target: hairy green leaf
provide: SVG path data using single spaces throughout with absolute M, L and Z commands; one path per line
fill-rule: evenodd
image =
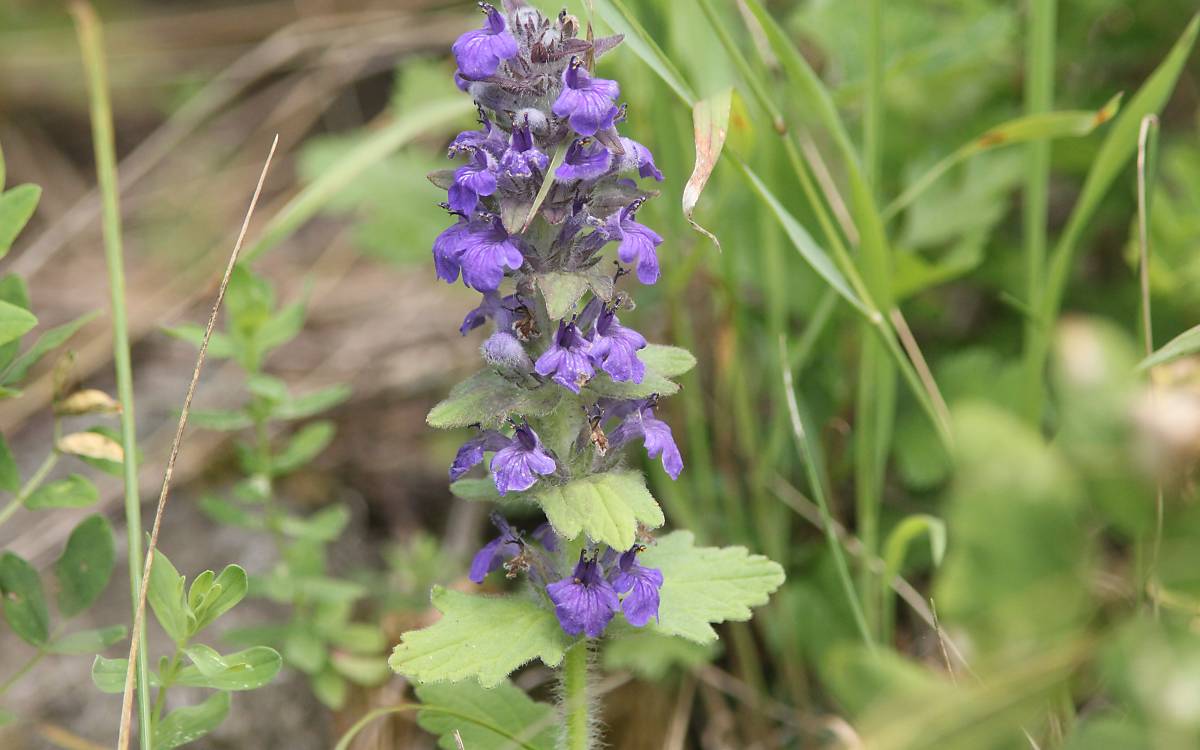
M 427 417 L 427 423 L 433 427 L 446 429 L 478 424 L 485 428 L 499 428 L 510 414 L 519 414 L 534 417 L 545 416 L 555 409 L 562 397 L 563 389 L 555 384 L 547 384 L 531 389 L 512 383 L 494 371 L 487 369 L 479 372 L 454 387 L 448 397 L 433 408 Z
M 783 583 L 785 576 L 781 566 L 761 555 L 752 555 L 743 547 L 695 547 L 693 533 L 677 531 L 661 538 L 641 555 L 640 564 L 660 569 L 664 577 L 657 630 L 662 633 L 681 636 L 702 644 L 713 642 L 718 636 L 709 623 L 749 620 L 752 607 L 765 604 L 771 594 Z
M 571 481 L 563 485 L 536 488 L 533 493 L 557 533 L 568 540 L 575 539 L 582 532 L 591 540 L 604 543 L 621 550 L 631 547 L 634 543 L 639 522 L 650 528 L 657 528 L 665 522 L 661 509 L 645 486 L 644 479 L 640 472 L 621 471 L 596 474 Z
M 418 682 L 442 682 L 475 678 L 483 688 L 494 688 L 514 670 L 538 657 L 551 668 L 559 664 L 569 643 L 553 613 L 524 596 L 494 597 L 471 595 L 435 586 L 432 593 L 432 603 L 444 616 L 431 626 L 404 634 L 389 660 L 392 669 Z
M 535 701 L 507 680 L 488 690 L 472 682 L 449 685 L 429 684 L 417 686 L 416 691 L 418 699 L 431 708 L 421 710 L 417 716 L 418 724 L 427 731 L 438 736 L 438 746 L 444 750 L 458 750 L 454 734 L 457 729 L 465 748 L 493 748 L 500 750 L 528 747 L 544 750 L 553 750 L 559 730 L 556 711 L 552 705 Z
M 581 273 L 555 272 L 538 274 L 535 278 L 537 286 L 544 296 L 548 315 L 551 320 L 558 320 L 567 316 L 575 307 L 582 296 L 589 286 L 589 280 L 587 276 Z

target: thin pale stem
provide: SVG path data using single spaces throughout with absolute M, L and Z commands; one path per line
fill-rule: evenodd
M 81 0 L 76 0 L 71 7 L 83 56 L 90 102 L 90 116 L 98 182 L 101 198 L 105 254 L 110 286 L 114 360 L 118 397 L 122 407 L 121 424 L 125 510 L 127 529 L 129 576 L 135 622 L 139 619 L 137 614 L 143 561 L 141 509 L 138 495 L 135 420 L 130 349 L 126 314 L 121 219 L 112 119 L 101 26 L 91 6 Z M 148 670 L 144 656 L 145 629 L 134 626 L 131 638 L 140 645 L 142 653 L 136 661 L 139 737 L 142 750 L 150 750 L 151 732 L 150 703 L 147 696 Z M 118 745 L 126 748 L 128 741 L 127 729 L 123 721 Z
M 588 692 L 588 648 L 586 642 L 581 641 L 566 652 L 562 669 L 564 729 L 562 750 L 588 750 L 591 746 L 591 725 L 589 713 L 590 708 Z
M 17 682 L 44 658 L 46 654 L 45 650 L 40 650 L 28 660 L 2 684 L 0 684 L 0 695 L 5 694 L 11 686 Z
M 0 525 L 4 524 L 16 511 L 20 509 L 32 494 L 40 487 L 59 460 L 60 455 L 56 449 L 52 449 L 39 467 L 26 483 L 22 486 L 14 497 L 0 512 Z

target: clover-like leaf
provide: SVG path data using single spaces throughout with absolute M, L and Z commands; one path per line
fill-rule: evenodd
M 492 597 L 466 594 L 436 586 L 432 593 L 432 604 L 443 614 L 441 620 L 431 626 L 404 634 L 388 661 L 392 669 L 418 682 L 457 681 L 473 677 L 484 688 L 494 688 L 513 671 L 537 657 L 551 668 L 559 664 L 569 643 L 552 612 L 523 596 Z
M 459 746 L 454 737 L 455 730 L 459 733 L 464 748 L 518 747 L 517 741 L 537 750 L 553 750 L 559 730 L 557 714 L 551 705 L 535 701 L 507 680 L 495 687 L 487 689 L 471 682 L 449 685 L 427 684 L 416 687 L 417 698 L 431 708 L 421 710 L 417 715 L 418 724 L 425 730 L 438 736 L 438 746 L 444 750 L 457 750 Z
M 98 312 L 90 312 L 73 320 L 50 329 L 41 334 L 34 344 L 12 362 L 4 372 L 0 382 L 6 385 L 10 385 L 21 382 L 31 369 L 49 352 L 66 343 L 78 330 L 97 316 Z
M 199 704 L 180 708 L 170 712 L 154 728 L 153 743 L 154 750 L 169 750 L 194 741 L 208 734 L 223 722 L 230 709 L 230 695 L 226 692 L 217 692 Z
M 753 555 L 741 546 L 719 548 L 694 546 L 694 535 L 686 531 L 677 531 L 661 538 L 641 555 L 639 564 L 661 570 L 664 580 L 660 593 L 659 619 L 655 627 L 659 632 L 681 636 L 702 644 L 713 642 L 718 636 L 709 623 L 749 620 L 752 607 L 766 604 L 770 595 L 784 582 L 785 574 L 780 565 L 761 555 Z
M 511 382 L 492 370 L 483 370 L 455 386 L 448 397 L 433 408 L 427 417 L 427 423 L 433 427 L 446 429 L 478 424 L 486 428 L 499 428 L 509 415 L 515 413 L 530 417 L 545 416 L 555 409 L 562 397 L 564 390 L 553 383 L 530 389 Z
M 41 582 L 36 570 L 22 558 L 10 552 L 6 552 L 0 558 L 0 595 L 2 595 L 4 615 L 10 626 L 17 635 L 31 645 L 40 646 L 47 641 L 49 634 L 49 615 Z
M 270 647 L 258 646 L 222 656 L 210 648 L 193 645 L 188 647 L 187 653 L 193 664 L 181 669 L 176 676 L 175 683 L 180 685 L 231 691 L 242 691 L 255 689 L 269 683 L 278 673 L 282 665 L 282 659 L 279 653 Z
M 14 304 L 0 300 L 0 344 L 11 342 L 19 338 L 37 325 L 37 318 L 30 312 Z
M 25 499 L 24 506 L 31 510 L 39 510 L 61 508 L 78 508 L 92 505 L 99 500 L 98 490 L 90 480 L 78 474 L 72 474 L 66 478 L 43 485 Z
M 162 551 L 156 549 L 154 553 L 155 557 L 151 570 L 147 599 L 159 623 L 176 644 L 184 643 L 189 636 L 189 609 L 185 600 L 184 589 L 185 581 Z
M 60 613 L 66 617 L 71 617 L 85 610 L 97 599 L 107 586 L 115 565 L 115 553 L 112 528 L 106 517 L 97 514 L 87 518 L 77 525 L 70 535 L 64 550 L 54 567 L 59 584 L 58 605 Z
M 639 522 L 650 528 L 660 527 L 665 521 L 661 508 L 647 489 L 641 473 L 628 471 L 614 471 L 587 476 L 561 485 L 548 485 L 534 489 L 533 494 L 557 533 L 568 540 L 576 538 L 582 532 L 594 541 L 607 544 L 617 549 L 627 549 L 634 543 Z
M 125 625 L 115 625 L 107 627 L 80 631 L 57 638 L 47 645 L 46 651 L 53 654 L 64 655 L 79 655 L 96 654 L 124 639 L 128 631 Z
M 0 194 L 0 258 L 4 257 L 9 251 L 17 236 L 24 227 L 34 212 L 41 196 L 41 188 L 32 184 L 24 184 Z

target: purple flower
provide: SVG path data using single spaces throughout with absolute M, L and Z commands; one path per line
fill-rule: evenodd
M 510 440 L 502 434 L 493 430 L 486 430 L 465 442 L 458 451 L 449 471 L 449 478 L 451 482 L 457 481 L 472 468 L 482 462 L 485 452 L 495 452 L 507 446 Z
M 547 522 L 539 525 L 530 535 L 541 544 L 549 552 L 553 553 L 558 551 L 559 545 L 559 538 L 554 530 L 552 525 Z
M 589 136 L 613 126 L 618 110 L 613 102 L 619 94 L 619 86 L 615 81 L 591 77 L 587 71 L 577 59 L 573 58 L 562 74 L 563 88 L 552 108 L 553 114 L 567 119 L 572 129 L 584 136 Z
M 505 19 L 493 6 L 480 4 L 487 15 L 482 29 L 470 31 L 460 36 L 452 47 L 461 77 L 469 79 L 479 79 L 488 77 L 495 73 L 501 61 L 515 56 L 518 52 L 517 42 L 508 31 Z
M 442 232 L 434 241 L 433 252 L 437 277 L 452 284 L 458 279 L 460 268 L 459 259 L 463 250 L 463 241 L 466 235 L 467 223 L 463 217 L 459 216 L 456 223 Z
M 538 359 L 535 364 L 535 371 L 544 377 L 551 376 L 553 380 L 574 393 L 579 393 L 581 385 L 595 375 L 594 368 L 587 354 L 591 345 L 581 334 L 574 323 L 561 322 L 552 345 Z
M 589 180 L 597 178 L 603 175 L 609 170 L 612 160 L 612 155 L 603 145 L 590 138 L 581 138 L 575 140 L 568 149 L 563 162 L 555 171 L 555 178 L 560 181 L 565 182 L 576 180 Z
M 683 468 L 683 462 L 669 425 L 655 417 L 651 399 L 633 403 L 609 412 L 612 416 L 628 410 L 628 414 L 617 428 L 608 434 L 610 447 L 614 449 L 633 439 L 642 438 L 649 457 L 653 459 L 661 456 L 662 466 L 673 479 L 677 479 Z
M 628 381 L 641 384 L 645 373 L 645 365 L 637 356 L 636 352 L 647 345 L 645 338 L 639 333 L 620 324 L 614 310 L 605 308 L 600 311 L 589 353 L 593 362 L 597 364 L 616 381 Z
M 549 160 L 545 154 L 536 148 L 528 124 L 522 126 L 514 127 L 509 146 L 502 156 L 500 162 L 501 169 L 510 175 L 524 177 L 532 174 L 532 167 L 542 171 L 547 168 Z
M 478 149 L 470 162 L 460 167 L 455 171 L 454 180 L 448 191 L 450 209 L 468 216 L 474 212 L 481 196 L 489 196 L 495 193 L 497 187 L 496 164 L 492 156 L 482 149 Z
M 507 149 L 509 141 L 503 130 L 495 126 L 482 110 L 478 118 L 482 129 L 459 132 L 448 148 L 448 155 L 452 157 L 464 151 L 476 151 L 481 149 L 498 158 Z
M 490 221 L 473 221 L 468 224 L 466 233 L 461 237 L 458 261 L 462 270 L 463 281 L 468 286 L 482 292 L 497 290 L 506 269 L 519 269 L 523 262 L 523 256 L 502 225 L 497 216 Z
M 555 471 L 556 463 L 545 451 L 538 436 L 526 423 L 517 427 L 514 436 L 507 446 L 498 451 L 492 460 L 491 467 L 495 484 L 499 493 L 503 495 L 510 491 L 523 491 L 529 489 L 537 480 L 536 475 L 546 475 Z
M 664 239 L 651 229 L 635 221 L 636 211 L 640 205 L 640 201 L 635 201 L 608 218 L 605 225 L 605 232 L 609 238 L 619 240 L 618 256 L 622 262 L 630 264 L 637 263 L 637 276 L 640 282 L 648 285 L 653 284 L 658 280 L 660 272 L 656 249 Z
M 621 602 L 621 607 L 628 622 L 638 628 L 647 624 L 651 618 L 657 619 L 660 601 L 659 591 L 663 583 L 663 575 L 659 569 L 644 567 L 636 562 L 636 555 L 646 548 L 637 544 L 621 555 L 616 568 L 610 574 L 610 579 L 615 590 L 624 596 Z
M 497 514 L 493 513 L 490 518 L 500 531 L 499 536 L 484 545 L 473 558 L 470 566 L 469 575 L 470 580 L 477 584 L 482 584 L 487 575 L 501 566 L 507 558 L 511 558 L 520 554 L 522 550 L 522 544 L 518 536 L 504 519 Z
M 589 637 L 600 637 L 620 605 L 616 590 L 601 574 L 599 565 L 595 559 L 587 560 L 583 551 L 571 576 L 547 585 L 547 592 L 555 607 L 555 612 L 562 628 L 569 636 L 584 633 Z
M 649 149 L 640 143 L 630 138 L 622 137 L 621 142 L 625 151 L 622 163 L 621 171 L 629 171 L 636 168 L 641 178 L 651 177 L 660 183 L 664 178 L 662 172 L 656 167 L 653 156 Z

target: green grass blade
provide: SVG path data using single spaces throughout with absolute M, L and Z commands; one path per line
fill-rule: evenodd
M 1084 137 L 1115 116 L 1120 107 L 1121 94 L 1117 94 L 1101 109 L 1096 111 L 1078 110 L 1047 112 L 1025 116 L 1001 123 L 963 145 L 942 159 L 883 209 L 884 221 L 889 221 L 906 208 L 954 166 L 980 153 L 1005 146 L 1070 137 Z
M 697 97 L 678 69 L 653 38 L 638 21 L 621 0 L 595 0 L 595 6 L 600 16 L 613 31 L 624 35 L 624 43 L 658 75 L 689 108 L 695 105 Z
M 83 57 L 90 102 L 90 116 L 102 210 L 104 246 L 110 285 L 114 359 L 118 397 L 121 404 L 121 441 L 124 454 L 123 467 L 124 494 L 128 544 L 129 581 L 135 609 L 139 598 L 143 562 L 141 513 L 137 477 L 137 449 L 130 349 L 126 312 L 121 219 L 112 118 L 101 25 L 90 5 L 77 1 L 72 7 Z M 137 692 L 139 734 L 142 750 L 149 750 L 152 735 L 148 671 L 146 664 L 145 629 L 131 635 L 141 641 L 137 665 Z M 127 743 L 126 727 L 121 724 L 122 740 Z M 128 746 L 119 741 L 118 747 Z
M 473 111 L 473 105 L 469 99 L 458 97 L 432 102 L 418 110 L 404 114 L 373 134 L 337 163 L 335 167 L 307 186 L 295 196 L 268 222 L 259 240 L 244 253 L 240 263 L 249 264 L 290 236 L 364 172 L 418 137 L 445 127 Z

